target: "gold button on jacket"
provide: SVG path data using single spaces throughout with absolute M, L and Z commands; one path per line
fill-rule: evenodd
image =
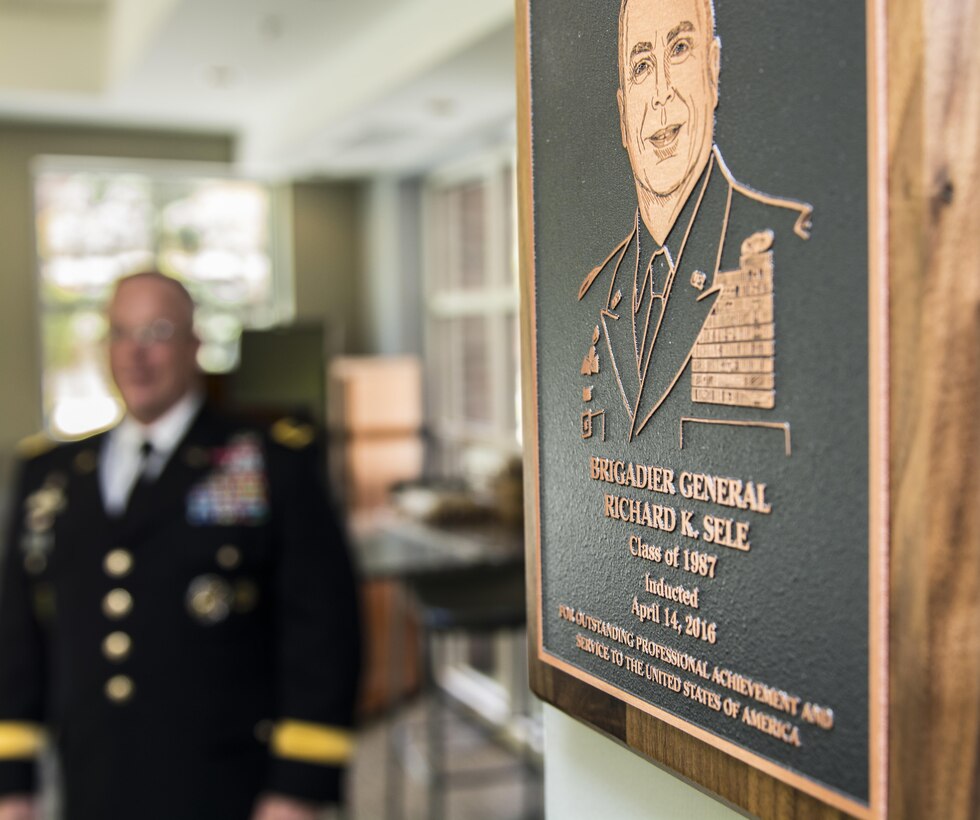
M 115 675 L 106 682 L 105 690 L 107 698 L 114 703 L 124 703 L 132 698 L 135 690 L 135 686 L 133 681 L 129 676 L 123 675 Z
M 220 547 L 216 554 L 216 562 L 221 568 L 229 570 L 234 569 L 241 563 L 242 558 L 240 549 L 233 545 L 227 544 Z
M 129 614 L 133 607 L 133 600 L 132 596 L 126 589 L 120 588 L 115 588 L 106 595 L 103 600 L 103 612 L 109 619 L 118 620 L 124 618 Z
M 104 569 L 107 575 L 114 578 L 122 578 L 129 574 L 133 566 L 133 555 L 128 551 L 121 548 L 117 548 L 108 553 L 104 560 Z
M 126 659 L 131 650 L 132 644 L 131 638 L 126 632 L 117 631 L 111 633 L 103 640 L 102 647 L 103 655 L 108 659 L 115 662 L 120 662 Z

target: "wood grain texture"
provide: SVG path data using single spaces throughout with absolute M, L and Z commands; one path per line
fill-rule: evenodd
M 891 291 L 891 597 L 890 626 L 890 817 L 973 820 L 980 814 L 980 531 L 980 157 L 980 0 L 943 0 L 937 3 L 902 0 L 889 10 L 889 195 Z
M 880 106 L 887 232 L 883 230 L 887 288 L 871 300 L 884 300 L 886 293 L 888 382 L 881 394 L 886 403 L 887 429 L 880 432 L 888 466 L 887 541 L 889 601 L 887 616 L 887 726 L 881 816 L 901 820 L 975 820 L 980 817 L 980 434 L 980 47 L 980 0 L 889 0 L 882 23 L 881 71 L 888 88 Z M 537 461 L 529 447 L 526 471 L 529 633 L 532 689 L 543 699 L 736 806 L 763 818 L 830 819 L 848 816 L 782 782 L 537 660 Z M 536 439 L 534 320 L 531 281 L 533 254 L 526 4 L 517 0 L 518 128 L 524 406 L 524 420 L 529 442 Z

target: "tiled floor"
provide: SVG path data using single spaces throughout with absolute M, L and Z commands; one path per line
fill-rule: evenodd
M 444 820 L 535 820 L 542 817 L 542 791 L 539 765 L 523 766 L 518 758 L 488 739 L 468 722 L 444 709 L 447 732 L 446 758 L 449 762 L 451 782 L 445 793 Z M 424 776 L 426 768 L 425 711 L 421 705 L 414 705 L 397 723 L 397 737 L 405 752 L 401 756 L 405 762 L 401 790 L 396 788 L 395 813 L 386 813 L 388 783 L 387 748 L 393 725 L 390 720 L 376 721 L 362 728 L 358 738 L 358 748 L 348 787 L 349 801 L 347 816 L 351 820 L 424 820 L 430 817 Z M 491 769 L 494 773 L 491 779 L 472 773 Z M 452 781 L 453 774 L 461 775 L 457 781 Z

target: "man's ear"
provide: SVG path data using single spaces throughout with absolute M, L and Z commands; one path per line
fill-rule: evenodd
M 709 57 L 708 61 L 709 69 L 709 77 L 715 98 L 714 107 L 717 107 L 719 97 L 718 90 L 720 71 L 720 59 L 721 45 L 720 38 L 714 37 L 709 48 Z
M 624 148 L 629 149 L 627 142 L 626 123 L 625 118 L 624 101 L 624 97 L 621 87 L 617 91 L 617 102 L 619 111 L 621 136 L 622 143 Z
M 191 343 L 195 365 L 195 369 L 198 373 L 203 372 L 200 364 L 198 356 L 203 343 L 202 342 L 201 338 L 196 331 L 192 331 Z

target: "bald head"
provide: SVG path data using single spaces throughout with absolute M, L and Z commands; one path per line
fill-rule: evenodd
M 120 290 L 133 285 L 138 286 L 142 283 L 152 288 L 157 288 L 160 292 L 169 291 L 171 295 L 167 299 L 172 302 L 173 308 L 181 314 L 182 321 L 188 328 L 192 328 L 195 305 L 193 299 L 185 286 L 179 281 L 158 271 L 149 270 L 128 275 L 120 278 L 116 281 L 112 301 L 114 301 Z
M 194 303 L 185 287 L 175 280 L 156 271 L 141 273 L 119 279 L 108 309 L 110 329 L 110 369 L 129 414 L 144 425 L 154 422 L 188 393 L 199 386 L 200 378 L 196 362 L 199 342 L 193 331 Z

